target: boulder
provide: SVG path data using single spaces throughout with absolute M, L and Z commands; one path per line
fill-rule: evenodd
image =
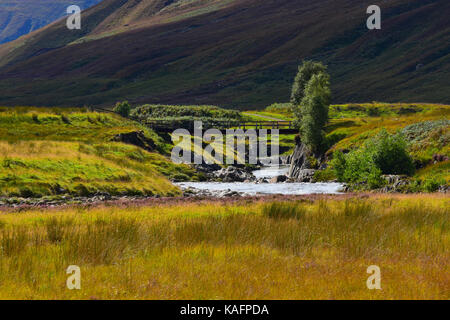
M 296 146 L 292 155 L 290 158 L 290 166 L 288 174 L 288 178 L 292 179 L 295 181 L 300 181 L 305 180 L 305 175 L 309 177 L 312 174 L 313 175 L 315 171 L 313 169 L 318 169 L 314 166 L 319 166 L 319 168 L 324 169 L 326 168 L 325 160 L 323 155 L 319 156 L 312 153 L 306 145 L 301 142 L 298 137 L 296 140 Z M 311 164 L 310 161 L 312 159 L 316 159 L 317 164 Z M 305 170 L 312 170 L 314 171 L 303 171 Z M 308 181 L 312 179 L 307 179 Z
M 209 164 L 203 163 L 205 164 L 197 164 L 193 166 L 198 172 L 201 172 L 207 174 L 211 174 L 223 168 L 220 165 L 216 164 Z
M 245 170 L 237 168 L 233 166 L 228 166 L 230 167 L 220 169 L 220 170 L 214 172 L 214 174 L 215 178 L 220 179 L 224 182 L 235 182 L 254 181 L 255 179 L 254 175 L 251 173 Z
M 296 181 L 301 182 L 306 182 L 310 183 L 313 182 L 314 178 L 314 173 L 315 175 L 316 170 L 312 169 L 302 169 L 304 170 L 299 170 L 296 179 Z
M 432 159 L 435 164 L 441 162 L 448 161 L 449 159 L 449 157 L 445 155 L 439 154 L 434 154 L 432 158 Z
M 284 182 L 289 178 L 285 175 L 281 175 L 274 177 L 268 182 L 273 183 L 279 183 Z

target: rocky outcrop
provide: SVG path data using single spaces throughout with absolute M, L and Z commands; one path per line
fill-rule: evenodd
M 192 166 L 199 172 L 201 172 L 207 175 L 208 176 L 213 175 L 215 171 L 218 171 L 222 169 L 222 168 L 220 165 L 216 164 L 208 164 L 205 163 L 201 164 L 196 164 Z
M 213 174 L 215 178 L 220 180 L 224 182 L 235 182 L 254 181 L 255 177 L 252 173 L 245 170 L 232 166 L 228 166 L 230 167 L 220 169 L 220 170 L 214 172 Z
M 317 170 L 311 169 L 301 169 L 303 170 L 299 170 L 298 173 L 296 180 L 298 182 L 310 183 L 314 182 L 314 175 L 316 171 Z
M 283 165 L 289 165 L 291 163 L 292 155 L 289 155 L 285 156 L 280 156 L 279 159 L 279 163 Z
M 190 187 L 183 190 L 183 196 L 189 198 L 205 198 L 203 197 L 209 198 L 213 197 L 214 198 L 222 198 L 243 197 L 248 196 L 251 194 L 242 193 L 236 192 L 238 191 L 233 191 L 229 189 L 225 190 L 214 191 L 212 190 L 203 190 Z
M 152 139 L 146 137 L 143 131 L 135 131 L 133 132 L 117 134 L 112 140 L 114 141 L 121 142 L 128 144 L 131 144 L 146 150 L 151 151 L 155 150 L 156 145 Z
M 400 192 L 407 187 L 410 183 L 410 182 L 407 176 L 399 175 L 382 175 L 383 178 L 386 182 L 386 186 L 382 187 L 380 191 L 387 193 L 396 192 Z
M 194 165 L 195 170 L 204 174 L 207 180 L 211 181 L 232 182 L 255 182 L 256 178 L 253 174 L 249 169 L 244 167 L 240 168 L 235 166 L 231 166 L 224 168 L 217 164 L 201 164 L 197 165 Z
M 313 182 L 313 178 L 315 171 L 311 166 L 310 159 L 318 158 L 297 138 L 296 141 L 296 146 L 292 155 L 290 158 L 290 167 L 288 175 L 288 178 L 294 181 L 303 182 Z
M 432 158 L 433 163 L 435 164 L 440 162 L 449 161 L 449 157 L 445 155 L 438 154 L 434 154 Z
M 274 177 L 268 182 L 273 183 L 277 183 L 286 182 L 288 178 L 286 175 L 281 175 Z

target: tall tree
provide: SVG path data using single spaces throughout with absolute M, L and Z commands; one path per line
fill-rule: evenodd
M 302 142 L 308 146 L 313 153 L 317 154 L 322 153 L 325 146 L 325 137 L 324 128 L 328 121 L 329 106 L 331 97 L 329 75 L 324 72 L 319 72 L 318 74 L 314 74 L 306 85 L 304 92 L 304 96 L 301 102 L 301 114 L 300 131 Z
M 326 73 L 327 67 L 320 62 L 308 61 L 303 61 L 302 65 L 298 66 L 298 72 L 294 80 L 293 87 L 292 85 L 291 100 L 296 120 L 295 119 L 295 124 L 300 128 L 301 116 L 301 103 L 305 95 L 305 90 L 306 86 L 311 79 L 313 75 L 321 73 Z

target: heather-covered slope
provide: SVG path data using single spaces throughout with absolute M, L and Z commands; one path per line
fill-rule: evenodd
M 320 60 L 328 64 L 333 82 L 334 102 L 385 100 L 383 101 L 421 101 L 449 103 L 450 49 L 450 26 L 448 22 L 449 2 L 445 0 L 394 0 L 382 4 L 382 30 L 370 31 L 366 29 L 366 9 L 371 1 L 343 0 L 227 0 L 168 1 L 158 0 L 105 0 L 98 5 L 84 12 L 82 18 L 82 31 L 66 30 L 65 21 L 60 21 L 29 35 L 0 47 L 0 103 L 12 105 L 25 104 L 50 105 L 109 105 L 117 100 L 128 99 L 133 102 L 209 104 L 244 107 L 264 106 L 276 101 L 285 101 L 289 98 L 290 85 L 300 60 L 306 58 Z
M 77 5 L 84 9 L 89 7 L 101 1 L 102 0 L 0 0 L 0 43 L 8 42 L 16 39 L 23 35 L 36 30 L 56 20 L 66 14 L 66 8 L 70 5 Z

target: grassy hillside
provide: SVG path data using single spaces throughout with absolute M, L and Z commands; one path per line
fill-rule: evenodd
M 121 98 L 136 103 L 208 104 L 246 109 L 253 107 L 261 108 L 275 101 L 288 100 L 292 81 L 299 63 L 303 59 L 312 59 L 329 64 L 334 102 L 381 101 L 426 101 L 440 103 L 449 103 L 447 80 L 450 72 L 448 11 L 450 4 L 447 0 L 395 0 L 382 3 L 382 30 L 370 31 L 366 29 L 367 7 L 373 3 L 369 1 L 327 0 L 314 1 L 306 0 L 220 0 L 173 1 L 155 0 L 106 0 L 83 13 L 83 28 L 79 31 L 67 30 L 64 21 L 60 21 L 22 38 L 0 47 L 0 103 L 11 105 L 110 105 Z
M 113 195 L 179 195 L 179 190 L 169 182 L 168 178 L 177 179 L 186 179 L 195 175 L 190 167 L 172 164 L 162 153 L 166 153 L 169 147 L 154 133 L 133 122 L 112 114 L 102 114 L 79 109 L 8 108 L 4 107 L 0 109 L 0 196 L 40 197 L 46 195 L 90 195 L 100 192 L 107 192 Z M 112 141 L 117 134 L 141 131 L 156 144 L 154 152 L 148 152 L 135 146 Z
M 450 258 L 449 199 L 446 195 L 382 196 L 368 196 L 362 197 L 318 197 L 287 202 L 257 201 L 183 203 L 119 206 L 82 207 L 3 213 L 0 218 L 0 299 L 282 299 L 449 299 L 450 280 L 448 271 Z M 66 270 L 69 265 L 78 265 L 81 269 L 81 290 L 66 290 L 67 277 Z M 381 290 L 368 290 L 366 286 L 368 275 L 366 271 L 370 265 L 380 266 L 382 276 Z
M 346 152 L 360 147 L 370 138 L 375 136 L 383 127 L 392 133 L 399 131 L 403 133 L 408 143 L 408 150 L 412 157 L 418 170 L 413 178 L 428 181 L 445 181 L 448 185 L 450 181 L 450 160 L 436 163 L 434 157 L 438 156 L 450 158 L 450 105 L 431 104 L 385 103 L 374 102 L 372 103 L 332 105 L 329 112 L 330 120 L 326 128 L 326 136 L 329 147 L 327 154 L 328 158 L 332 158 L 333 153 L 338 150 Z M 268 116 L 288 120 L 293 120 L 292 108 L 290 104 L 275 104 L 262 111 L 251 111 L 243 113 L 255 120 L 260 120 Z M 296 146 L 292 135 L 282 135 L 280 139 L 283 146 L 291 150 Z M 333 176 L 327 175 L 327 180 Z

